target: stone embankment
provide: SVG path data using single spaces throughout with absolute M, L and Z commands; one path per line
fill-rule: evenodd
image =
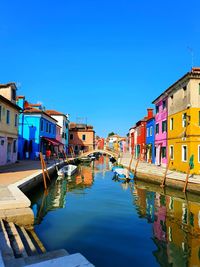
M 43 245 L 34 231 L 34 215 L 32 210 L 30 207 L 31 203 L 24 193 L 32 189 L 43 181 L 41 166 L 39 161 L 22 161 L 22 162 L 8 166 L 0 167 L 0 266 L 5 267 L 19 267 L 23 266 L 42 267 L 49 266 L 53 267 L 62 266 L 76 267 L 74 266 L 87 267 L 93 267 L 93 265 L 83 256 L 79 253 L 69 255 L 67 251 L 63 249 L 47 252 Z M 48 171 L 50 176 L 59 168 L 63 166 L 66 163 L 62 161 L 56 162 L 53 161 L 49 163 Z
M 166 168 L 152 164 L 147 163 L 145 162 L 139 161 L 136 172 L 136 178 L 134 179 L 149 182 L 161 185 L 163 178 L 165 174 Z M 169 170 L 167 171 L 166 182 L 166 187 L 171 187 L 175 189 L 183 190 L 185 183 L 186 178 L 186 174 L 174 171 Z M 190 175 L 189 178 L 187 187 L 187 191 L 192 192 L 190 193 L 200 194 L 200 175 Z M 124 153 L 120 159 L 119 158 L 119 162 L 124 166 L 129 167 L 131 160 L 131 155 L 128 153 Z M 130 168 L 134 172 L 137 161 L 133 160 Z

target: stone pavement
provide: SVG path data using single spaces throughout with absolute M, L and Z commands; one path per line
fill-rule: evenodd
M 159 166 L 154 165 L 156 164 L 151 164 L 144 162 L 140 161 L 138 165 L 137 170 L 138 173 L 142 173 L 150 175 L 156 175 L 162 177 L 164 176 L 166 168 Z M 179 180 L 180 181 L 185 181 L 186 177 L 186 174 L 180 172 L 168 170 L 167 175 L 167 179 Z M 129 167 L 131 156 L 129 153 L 124 153 L 122 156 L 122 160 L 121 158 L 120 163 L 126 167 Z M 189 178 L 188 182 L 191 183 L 200 184 L 200 175 L 190 175 Z M 135 169 L 136 163 L 138 161 L 134 160 L 133 161 L 131 165 L 131 169 Z

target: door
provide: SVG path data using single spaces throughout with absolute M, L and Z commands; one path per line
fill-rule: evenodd
M 7 147 L 7 162 L 11 162 L 11 147 L 12 147 L 10 142 L 8 142 Z

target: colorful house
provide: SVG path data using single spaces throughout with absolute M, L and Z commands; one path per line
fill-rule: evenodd
M 46 113 L 56 120 L 58 125 L 61 127 L 61 143 L 63 144 L 65 152 L 67 153 L 68 152 L 69 140 L 69 115 L 67 114 L 62 113 L 55 110 L 45 110 L 45 114 Z
M 155 118 L 153 117 L 148 120 L 147 119 L 146 126 L 146 161 L 150 163 L 155 163 L 155 146 L 154 148 L 155 142 Z
M 134 146 L 135 146 L 135 158 L 138 158 L 140 156 L 141 161 L 146 159 L 146 126 L 147 120 L 148 120 L 153 117 L 153 109 L 149 108 L 147 110 L 147 117 L 145 117 L 141 120 L 136 123 L 136 127 L 135 129 L 137 138 L 136 142 Z
M 190 159 L 193 154 L 194 158 L 194 167 L 190 172 L 193 173 L 200 174 L 200 68 L 192 68 L 192 70 L 187 73 L 172 85 L 164 92 L 168 97 L 168 145 L 170 157 L 171 159 L 170 168 L 173 169 L 184 172 L 187 172 L 189 164 Z
M 134 126 L 130 128 L 129 131 L 129 153 L 133 155 L 135 150 L 135 146 L 134 142 L 135 138 L 134 140 L 135 128 L 135 126 Z
M 23 109 L 23 113 L 20 114 L 19 123 L 19 143 L 18 141 L 19 157 L 21 159 L 26 159 L 24 158 L 34 159 L 39 156 L 39 152 L 41 152 L 45 155 L 47 149 L 51 150 L 52 154 L 56 152 L 55 147 L 59 147 L 60 142 L 56 140 L 56 127 L 57 121 L 46 113 L 42 108 L 41 104 L 30 104 L 26 101 L 24 96 L 18 96 L 17 101 L 18 105 Z
M 69 126 L 69 150 L 71 147 L 71 149 L 75 154 L 79 154 L 79 152 L 85 152 L 91 150 L 95 148 L 95 132 L 92 126 L 86 124 L 82 124 L 70 123 Z
M 18 151 L 18 119 L 19 117 L 20 107 L 16 105 L 16 91 L 17 89 L 15 83 L 9 83 L 7 84 L 0 84 L 0 165 L 4 165 L 9 163 L 13 163 L 17 161 Z
M 167 140 L 167 118 L 168 114 L 167 109 L 167 98 L 165 93 L 163 93 L 155 99 L 152 103 L 155 104 L 155 108 L 156 112 L 155 117 L 155 164 L 158 165 L 166 166 L 168 157 Z

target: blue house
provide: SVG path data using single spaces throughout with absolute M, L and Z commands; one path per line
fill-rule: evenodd
M 155 150 L 154 146 L 155 142 L 155 119 L 154 117 L 148 120 L 147 119 L 146 128 L 146 161 L 150 163 L 155 163 Z
M 29 158 L 30 159 L 34 159 L 39 156 L 39 152 L 41 152 L 45 155 L 47 149 L 50 149 L 53 154 L 55 151 L 55 146 L 59 146 L 60 144 L 56 139 L 56 127 L 57 121 L 46 113 L 43 109 L 41 104 L 30 104 L 26 101 L 24 96 L 19 96 L 17 100 L 17 104 L 23 109 L 23 113 L 20 114 L 19 119 L 19 125 L 18 130 L 19 134 L 18 145 L 18 158 L 21 159 Z

